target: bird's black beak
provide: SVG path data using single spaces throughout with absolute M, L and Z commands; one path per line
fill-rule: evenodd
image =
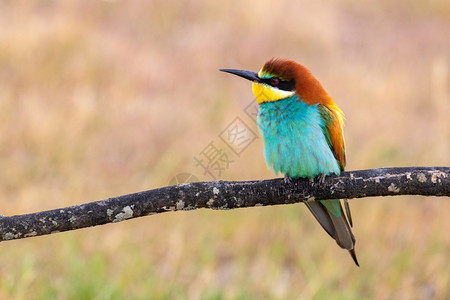
M 261 79 L 259 78 L 257 73 L 251 71 L 232 69 L 220 69 L 220 71 L 229 73 L 242 77 L 251 81 L 260 82 L 261 82 Z

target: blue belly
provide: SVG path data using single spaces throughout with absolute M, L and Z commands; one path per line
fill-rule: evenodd
M 269 168 L 273 169 L 276 174 L 281 173 L 289 176 L 292 178 L 313 178 L 320 174 L 340 173 L 339 165 L 330 148 L 325 138 L 323 131 L 324 122 L 321 117 L 317 105 L 310 105 L 298 100 L 298 95 L 282 100 L 260 104 L 257 119 L 258 127 L 264 138 L 264 150 L 266 162 Z

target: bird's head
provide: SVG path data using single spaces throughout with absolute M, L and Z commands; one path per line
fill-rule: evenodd
M 297 94 L 301 100 L 309 104 L 314 104 L 318 103 L 327 104 L 332 99 L 330 97 L 319 82 L 306 67 L 292 60 L 280 59 L 272 59 L 265 63 L 258 73 L 250 71 L 231 69 L 222 69 L 219 71 L 227 72 L 244 78 L 253 81 L 252 89 L 256 99 L 259 104 L 281 100 L 291 97 Z

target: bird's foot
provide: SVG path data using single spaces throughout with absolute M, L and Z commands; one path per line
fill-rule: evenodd
M 313 182 L 311 183 L 317 183 L 319 185 L 323 185 L 325 181 L 326 176 L 327 175 L 323 173 L 313 178 Z
M 285 184 L 290 185 L 294 184 L 293 183 L 293 177 L 292 179 L 289 175 L 285 175 L 284 178 L 284 180 Z

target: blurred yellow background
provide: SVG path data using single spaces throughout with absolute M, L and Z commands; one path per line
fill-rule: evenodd
M 244 111 L 253 100 L 250 82 L 219 72 L 218 68 L 238 68 L 257 71 L 270 57 L 287 57 L 308 66 L 346 114 L 347 170 L 399 166 L 450 166 L 449 135 L 450 4 L 447 0 L 423 1 L 186 1 L 0 1 L 0 213 L 6 215 L 22 214 L 73 205 L 168 185 L 178 173 L 189 173 L 201 180 L 212 180 L 194 160 L 211 142 L 228 153 L 233 161 L 217 178 L 224 180 L 245 180 L 275 177 L 265 166 L 261 137 L 256 139 L 239 156 L 230 151 L 218 135 L 237 117 L 257 133 L 256 125 Z M 450 247 L 449 198 L 417 197 L 388 197 L 351 200 L 360 268 L 355 267 L 348 253 L 340 249 L 323 231 L 303 205 L 295 205 L 222 211 L 198 211 L 167 213 L 89 229 L 0 243 L 0 299 L 211 299 L 450 299 L 449 277 Z

